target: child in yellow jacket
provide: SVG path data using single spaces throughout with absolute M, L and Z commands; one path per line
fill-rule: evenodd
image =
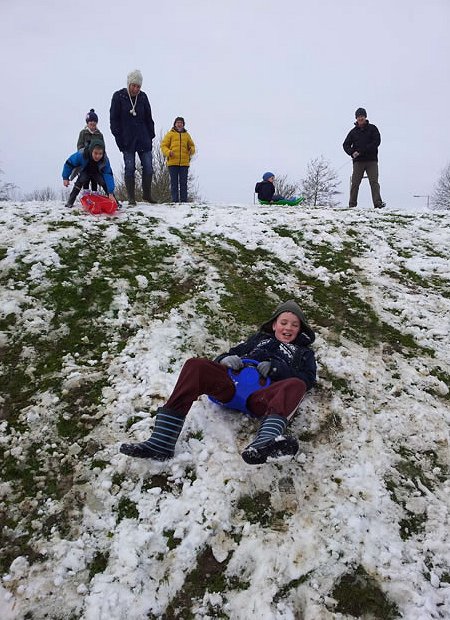
M 195 152 L 195 145 L 189 133 L 186 131 L 184 118 L 178 116 L 174 122 L 172 129 L 166 134 L 161 143 L 161 149 L 167 161 L 171 183 L 171 193 L 173 202 L 187 202 L 188 198 L 187 193 L 187 184 L 190 161 Z

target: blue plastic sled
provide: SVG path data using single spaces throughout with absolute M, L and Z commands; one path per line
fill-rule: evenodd
M 300 203 L 304 201 L 304 197 L 302 196 L 297 198 L 289 200 L 289 199 L 275 201 L 269 202 L 270 201 L 259 200 L 259 203 L 263 205 L 281 205 L 296 206 L 300 204 Z
M 235 385 L 236 390 L 235 394 L 231 400 L 225 403 L 219 401 L 211 396 L 207 396 L 211 401 L 226 408 L 238 410 L 247 415 L 253 416 L 246 406 L 247 401 L 250 395 L 256 391 L 268 386 L 272 383 L 269 377 L 265 379 L 258 373 L 256 367 L 259 363 L 258 361 L 246 358 L 243 358 L 244 367 L 239 371 L 233 371 L 230 367 L 227 372 Z

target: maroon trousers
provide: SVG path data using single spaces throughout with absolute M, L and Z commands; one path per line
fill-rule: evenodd
M 164 407 L 182 415 L 187 415 L 194 401 L 203 394 L 207 394 L 222 402 L 228 402 L 233 398 L 235 391 L 234 383 L 228 375 L 228 369 L 223 365 L 204 358 L 191 358 L 185 362 L 171 396 Z M 263 417 L 270 414 L 278 414 L 289 419 L 294 414 L 306 391 L 306 384 L 300 378 L 291 378 L 277 381 L 251 394 L 247 402 L 248 409 L 257 417 Z

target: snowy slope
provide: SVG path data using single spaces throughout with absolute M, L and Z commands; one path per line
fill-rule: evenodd
M 112 218 L 91 216 L 77 209 L 69 212 L 56 203 L 0 203 L 0 343 L 2 384 L 1 419 L 2 584 L 0 588 L 0 618 L 115 620 L 133 618 L 329 619 L 358 617 L 423 619 L 450 617 L 449 479 L 450 273 L 450 214 L 265 207 L 250 205 L 141 205 Z M 300 439 L 301 450 L 295 459 L 256 467 L 244 464 L 239 454 L 257 428 L 253 421 L 214 406 L 205 397 L 194 405 L 172 461 L 163 464 L 130 459 L 117 452 L 121 441 L 146 439 L 153 427 L 152 412 L 167 398 L 184 361 L 190 356 L 213 356 L 250 334 L 280 301 L 297 298 L 315 329 L 320 384 L 304 400 L 290 430 Z

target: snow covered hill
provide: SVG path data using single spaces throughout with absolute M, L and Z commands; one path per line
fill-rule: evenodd
M 314 620 L 354 617 L 421 620 L 450 617 L 449 437 L 450 213 L 258 207 L 253 205 L 141 205 L 110 218 L 66 210 L 56 203 L 0 203 L 1 501 L 0 618 L 97 620 L 199 618 Z M 295 297 L 316 330 L 319 384 L 303 403 L 290 428 L 302 446 L 296 459 L 259 466 L 246 466 L 239 454 L 257 428 L 252 420 L 213 405 L 205 397 L 194 405 L 172 461 L 163 464 L 133 460 L 118 453 L 121 441 L 147 439 L 153 424 L 152 413 L 168 396 L 184 361 L 190 356 L 214 356 L 246 336 L 265 319 L 279 301 Z

